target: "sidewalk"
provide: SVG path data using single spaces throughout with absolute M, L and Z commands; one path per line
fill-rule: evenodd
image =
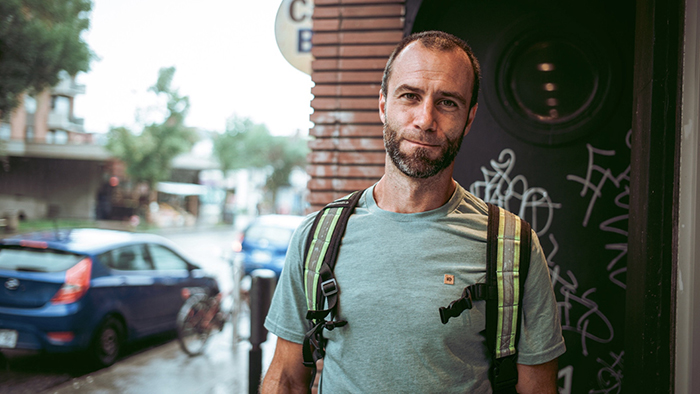
M 194 357 L 187 356 L 180 348 L 176 340 L 146 352 L 136 354 L 120 361 L 111 367 L 77 378 L 46 391 L 40 394 L 63 394 L 86 393 L 99 394 L 184 393 L 237 394 L 248 393 L 248 363 L 250 343 L 246 340 L 233 344 L 232 326 L 229 322 L 222 331 L 211 337 L 204 354 Z M 263 371 L 267 370 L 273 354 L 276 337 L 269 335 L 263 346 Z M 248 318 L 243 315 L 239 325 L 242 335 L 247 336 L 250 328 Z

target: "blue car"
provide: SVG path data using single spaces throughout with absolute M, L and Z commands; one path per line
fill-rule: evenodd
M 218 292 L 218 282 L 184 257 L 169 240 L 156 235 L 97 229 L 75 229 L 25 234 L 0 240 L 0 351 L 7 349 L 31 350 L 55 353 L 87 350 L 93 361 L 100 366 L 112 365 L 126 342 L 174 329 L 178 312 L 184 301 L 181 294 L 184 287 L 201 287 L 214 294 Z
M 234 247 L 236 263 L 243 267 L 245 276 L 257 269 L 268 269 L 274 271 L 278 279 L 282 270 L 291 237 L 294 231 L 303 221 L 304 217 L 295 215 L 263 215 L 254 219 L 245 230 L 240 241 L 234 243 Z

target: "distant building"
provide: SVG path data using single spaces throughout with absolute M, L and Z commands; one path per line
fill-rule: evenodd
M 76 83 L 74 78 L 64 73 L 58 84 L 35 95 L 24 94 L 19 106 L 0 123 L 0 157 L 5 156 L 5 161 L 0 163 L 0 219 L 7 218 L 6 222 L 13 222 L 19 218 L 36 219 L 51 217 L 86 220 L 103 219 L 122 219 L 133 214 L 138 203 L 130 200 L 132 194 L 125 187 L 134 187 L 127 182 L 124 165 L 113 157 L 103 146 L 103 135 L 85 132 L 83 119 L 74 117 L 74 100 L 77 95 L 85 93 L 85 86 Z M 200 170 L 218 167 L 213 161 L 185 153 L 173 161 L 173 181 L 197 184 Z M 187 210 L 197 217 L 198 195 L 184 195 L 187 199 Z
M 19 105 L 10 115 L 8 124 L 3 122 L 0 128 L 0 139 L 21 142 L 55 144 L 72 144 L 93 143 L 92 134 L 86 133 L 83 126 L 84 119 L 74 117 L 74 100 L 76 95 L 85 93 L 85 85 L 77 84 L 74 77 L 70 77 L 67 73 L 63 72 L 57 85 L 32 96 L 25 93 Z
M 93 134 L 85 132 L 82 119 L 74 117 L 74 99 L 76 95 L 85 93 L 85 86 L 78 84 L 66 73 L 62 73 L 58 84 L 35 95 L 24 94 L 19 105 L 0 125 L 0 138 L 4 146 L 4 153 L 7 157 L 4 167 L 0 169 L 0 217 L 20 217 L 32 219 L 56 216 L 79 219 L 89 219 L 94 217 L 96 196 L 104 166 L 110 157 L 107 151 L 95 141 Z

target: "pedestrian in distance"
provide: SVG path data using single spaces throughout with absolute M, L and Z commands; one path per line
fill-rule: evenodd
M 310 214 L 294 234 L 265 325 L 278 338 L 273 359 L 263 381 L 262 393 L 304 393 L 310 390 L 327 393 L 492 393 L 494 363 L 486 328 L 489 317 L 486 304 L 473 289 L 487 278 L 487 237 L 490 206 L 464 189 L 453 179 L 454 159 L 476 116 L 480 74 L 478 61 L 465 41 L 444 32 L 431 31 L 409 35 L 395 48 L 386 66 L 379 95 L 379 111 L 386 150 L 385 173 L 376 184 L 362 192 L 348 220 L 337 254 L 332 280 L 323 281 L 322 293 L 334 298 L 331 314 L 315 326 L 317 330 L 310 336 L 308 313 L 315 310 L 308 301 L 310 270 L 307 262 L 307 240 L 317 214 Z M 545 256 L 534 232 L 523 222 L 523 234 L 531 246 L 522 252 L 530 263 L 523 273 L 522 298 L 513 316 L 518 354 L 509 355 L 515 375 L 508 378 L 518 393 L 557 393 L 557 360 L 565 351 L 558 311 Z M 314 379 L 314 369 L 304 365 L 305 350 L 318 337 L 324 364 L 319 378 Z M 451 306 L 461 304 L 463 312 L 451 314 Z

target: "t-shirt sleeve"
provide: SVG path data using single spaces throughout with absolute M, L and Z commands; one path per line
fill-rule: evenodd
M 308 215 L 292 236 L 281 275 L 273 296 L 268 314 L 265 321 L 264 325 L 271 333 L 288 341 L 301 344 L 308 328 L 306 317 L 307 310 L 305 293 L 303 288 L 304 278 L 303 279 L 304 269 L 303 253 L 308 232 L 316 215 Z
M 550 361 L 562 355 L 566 350 L 560 322 L 560 317 L 547 263 L 539 241 L 534 231 L 532 231 L 531 259 L 523 297 L 523 315 L 520 339 L 518 345 L 518 363 L 528 365 L 536 365 Z

